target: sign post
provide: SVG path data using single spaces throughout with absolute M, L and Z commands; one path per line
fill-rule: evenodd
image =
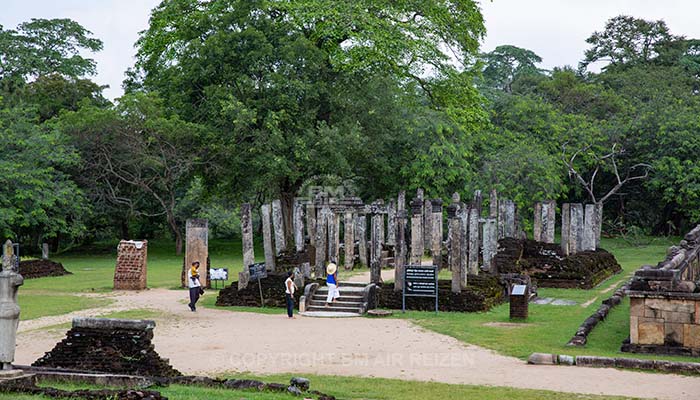
M 405 312 L 406 306 L 406 297 L 435 297 L 435 312 L 438 313 L 438 269 L 436 265 L 429 266 L 409 265 L 404 268 L 404 285 L 402 295 L 402 311 Z
M 260 280 L 267 277 L 267 271 L 265 263 L 256 263 L 249 266 L 250 280 L 257 280 L 258 283 L 261 302 L 261 307 L 264 307 L 264 300 Z

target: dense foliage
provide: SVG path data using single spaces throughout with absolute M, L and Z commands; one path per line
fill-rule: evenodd
M 112 103 L 102 97 L 102 89 L 88 78 L 95 72 L 95 62 L 84 55 L 101 49 L 102 42 L 72 20 L 32 20 L 12 30 L 0 29 L 0 232 L 33 245 L 48 239 L 61 248 L 98 238 L 172 236 L 180 249 L 185 218 L 208 217 L 217 235 L 236 235 L 238 227 L 237 206 L 245 200 L 257 204 L 281 197 L 286 208 L 313 185 L 341 186 L 366 200 L 394 196 L 398 190 L 425 187 L 428 196 L 447 199 L 454 190 L 469 198 L 470 191 L 497 189 L 527 212 L 536 200 L 604 202 L 609 230 L 624 231 L 636 226 L 649 233 L 679 232 L 700 218 L 700 166 L 696 156 L 700 147 L 700 41 L 673 35 L 663 21 L 648 21 L 627 16 L 614 17 L 588 39 L 589 47 L 577 69 L 565 65 L 548 72 L 539 67 L 542 58 L 530 50 L 504 44 L 487 53 L 477 53 L 485 31 L 479 7 L 473 0 L 388 1 L 268 0 L 203 2 L 195 0 L 166 0 L 153 10 L 150 25 L 137 42 L 137 61 L 125 80 L 126 95 Z M 591 65 L 603 66 L 600 73 L 590 72 Z

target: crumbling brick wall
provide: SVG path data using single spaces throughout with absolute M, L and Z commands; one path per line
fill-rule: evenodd
M 132 241 L 122 240 L 118 246 L 118 253 L 114 278 L 114 289 L 121 290 L 142 290 L 147 288 L 147 241 Z

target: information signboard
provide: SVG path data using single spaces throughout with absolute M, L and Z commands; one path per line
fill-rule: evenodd
M 404 271 L 404 283 L 402 303 L 402 309 L 405 313 L 405 297 L 435 297 L 435 311 L 438 312 L 438 270 L 437 266 L 407 265 Z

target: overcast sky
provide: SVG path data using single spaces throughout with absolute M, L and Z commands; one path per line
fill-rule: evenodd
M 549 69 L 555 66 L 575 65 L 580 61 L 587 46 L 585 40 L 593 31 L 602 29 L 606 20 L 617 15 L 625 14 L 648 19 L 665 19 L 673 34 L 700 38 L 700 26 L 697 22 L 697 17 L 700 13 L 700 1 L 693 0 L 482 0 L 481 4 L 486 22 L 487 36 L 482 47 L 482 51 L 488 51 L 501 44 L 510 44 L 533 50 L 543 58 L 542 67 Z M 91 31 L 104 42 L 104 50 L 92 56 L 97 62 L 98 75 L 93 78 L 97 83 L 110 86 L 104 95 L 112 100 L 123 93 L 121 86 L 126 69 L 134 64 L 134 44 L 140 31 L 146 29 L 150 12 L 161 0 L 0 0 L 0 25 L 10 29 L 22 22 L 35 18 L 72 18 Z

